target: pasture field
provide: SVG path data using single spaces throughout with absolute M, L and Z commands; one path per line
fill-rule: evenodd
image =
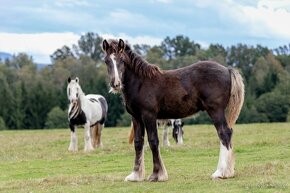
M 221 193 L 226 192 L 230 193 L 237 192 L 243 193 L 248 192 L 267 192 L 271 193 L 278 192 L 290 192 L 290 123 L 271 123 L 267 124 L 251 124 L 235 125 L 233 142 L 236 159 L 236 174 L 234 178 L 223 180 L 211 180 L 210 176 L 216 170 L 219 152 L 219 142 L 215 128 L 211 125 L 202 125 L 184 126 L 184 145 L 177 146 L 170 135 L 171 147 L 167 148 L 160 147 L 162 156 L 170 179 L 166 182 L 151 183 L 147 181 L 136 183 L 122 181 L 131 172 L 133 167 L 134 151 L 133 146 L 127 143 L 129 128 L 104 128 L 103 133 L 103 147 L 90 153 L 84 153 L 83 129 L 78 129 L 79 150 L 76 154 L 67 151 L 70 138 L 70 129 L 40 130 L 0 131 L 0 192 L 8 193 L 13 192 L 48 192 L 84 192 L 119 192 L 153 192 L 157 193 L 164 192 L 190 192 L 207 193 L 214 192 Z M 150 149 L 146 148 L 145 155 L 146 176 L 152 173 L 152 158 Z M 163 130 L 159 128 L 159 137 Z

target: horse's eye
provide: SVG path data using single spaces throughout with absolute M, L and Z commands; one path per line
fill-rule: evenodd
M 76 93 L 76 97 L 78 97 L 78 93 Z
M 122 57 L 120 57 L 120 63 L 124 63 L 124 58 Z
M 110 60 L 109 58 L 105 58 L 105 63 L 108 64 L 109 64 Z

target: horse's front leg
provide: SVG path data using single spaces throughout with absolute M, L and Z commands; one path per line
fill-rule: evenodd
M 78 151 L 77 139 L 76 128 L 74 125 L 70 124 L 71 133 L 71 137 L 70 144 L 68 150 L 74 152 Z
M 144 132 L 145 134 L 144 124 L 140 121 L 137 120 L 133 118 L 132 121 L 133 121 L 134 135 L 134 139 L 135 157 L 134 168 L 132 173 L 125 178 L 125 181 L 143 181 L 145 177 L 145 173 L 144 156 Z
M 157 132 L 156 118 L 153 117 L 155 116 L 146 115 L 148 116 L 144 116 L 143 121 L 144 119 L 145 127 L 147 132 L 149 144 L 152 152 L 153 160 L 153 172 L 148 178 L 149 181 L 167 181 L 168 179 L 168 175 L 165 167 L 162 160 L 160 153 L 159 147 L 158 130 Z
M 91 133 L 90 128 L 90 123 L 86 123 L 84 126 L 84 140 L 85 142 L 84 151 L 87 152 L 94 150 L 93 146 L 92 145 Z
M 166 147 L 170 146 L 170 143 L 168 137 L 168 128 L 167 123 L 164 127 L 163 134 L 163 146 Z

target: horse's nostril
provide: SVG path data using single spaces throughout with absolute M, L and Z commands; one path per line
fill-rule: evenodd
M 120 82 L 116 83 L 115 86 L 114 84 L 115 88 L 120 86 Z

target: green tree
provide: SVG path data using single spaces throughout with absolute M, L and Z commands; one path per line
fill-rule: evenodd
M 270 93 L 266 93 L 262 95 L 258 98 L 256 107 L 258 112 L 266 115 L 270 122 L 284 122 L 286 121 L 289 109 L 289 98 L 279 93 L 272 92 Z
M 241 69 L 242 72 L 246 82 L 248 82 L 251 75 L 252 68 L 256 62 L 259 57 L 264 57 L 269 53 L 268 49 L 259 45 L 258 44 L 256 48 L 252 46 L 250 46 L 243 44 L 239 44 L 236 46 L 232 46 L 228 49 L 227 54 L 227 64 L 230 66 L 235 67 Z
M 125 127 L 130 126 L 132 118 L 132 117 L 126 110 L 121 116 L 117 123 L 117 126 Z
M 56 106 L 57 107 L 52 108 L 50 112 L 48 113 L 47 118 L 45 124 L 45 128 L 67 128 L 68 126 L 68 116 L 67 111 L 61 109 L 60 107 Z
M 165 53 L 165 57 L 170 60 L 176 58 L 174 57 L 189 55 L 195 55 L 198 50 L 200 49 L 200 45 L 189 39 L 189 38 L 182 35 L 177 35 L 177 36 L 171 39 L 170 37 L 166 37 L 161 43 L 161 48 L 164 52 Z
M 94 60 L 94 61 L 98 61 L 102 59 L 103 55 L 103 51 L 101 47 L 103 40 L 97 33 L 89 32 L 84 35 L 81 36 L 78 42 L 78 45 L 74 45 L 73 48 L 77 54 L 78 56 L 83 55 L 88 56 Z
M 7 128 L 4 120 L 0 115 L 0 130 L 6 130 Z
M 62 46 L 64 47 L 58 49 L 50 56 L 52 61 L 61 60 L 65 59 L 66 58 L 73 57 L 73 58 L 75 57 L 73 52 L 72 51 L 70 47 L 69 49 L 69 47 L 65 45 L 66 46 Z
M 37 67 L 36 66 L 33 62 L 33 61 L 32 57 L 28 55 L 25 53 L 20 53 L 17 55 L 13 55 L 12 59 L 10 60 L 6 60 L 6 65 L 12 68 L 19 69 L 23 67 L 28 65 Z

